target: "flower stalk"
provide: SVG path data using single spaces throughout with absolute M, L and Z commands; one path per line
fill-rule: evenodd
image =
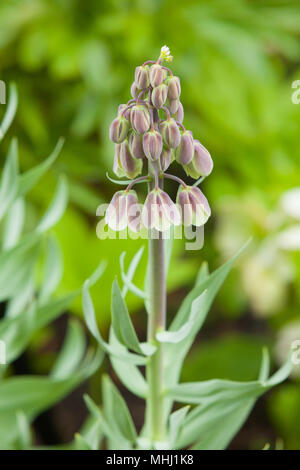
M 148 231 L 148 305 L 147 343 L 155 347 L 155 352 L 147 358 L 145 373 L 148 387 L 148 393 L 146 399 L 146 436 L 149 440 L 151 448 L 156 448 L 167 439 L 168 414 L 164 406 L 165 377 L 164 354 L 164 343 L 159 341 L 157 335 L 166 329 L 166 287 L 165 238 L 163 234 L 172 225 L 203 225 L 210 216 L 210 209 L 207 200 L 198 187 L 188 186 L 180 177 L 165 172 L 175 159 L 188 175 L 197 180 L 201 176 L 207 176 L 212 170 L 212 161 L 209 153 L 201 143 L 194 139 L 191 131 L 185 129 L 183 123 L 184 111 L 180 99 L 181 90 L 180 81 L 169 68 L 162 65 L 163 61 L 172 62 L 169 47 L 164 46 L 157 61 L 147 61 L 135 69 L 135 79 L 131 87 L 132 100 L 119 106 L 119 113 L 112 123 L 110 129 L 110 138 L 115 144 L 114 171 L 119 178 L 125 176 L 132 179 L 126 190 L 117 192 L 107 210 L 106 219 L 108 225 L 114 230 L 121 230 L 127 227 L 137 233 L 143 225 Z M 148 193 L 142 209 L 138 203 L 137 193 L 131 188 L 138 182 L 148 182 Z M 174 181 L 179 185 L 176 205 L 164 190 L 164 178 Z M 136 178 L 143 170 L 144 165 L 148 170 L 146 175 Z
M 146 369 L 146 377 L 148 384 L 148 395 L 146 403 L 146 426 L 148 426 L 149 437 L 152 442 L 164 440 L 165 436 L 165 429 L 163 403 L 164 376 L 163 345 L 156 340 L 156 333 L 165 330 L 166 326 L 166 281 L 165 258 L 165 251 L 163 233 L 150 228 L 148 232 L 155 231 L 158 233 L 149 233 L 148 250 L 149 248 L 149 310 L 147 330 L 147 341 L 156 346 L 157 349 L 154 355 L 150 357 Z M 149 191 L 155 189 L 155 181 L 158 181 L 160 189 L 163 189 L 163 179 L 157 179 L 157 173 L 155 173 L 156 177 L 149 184 Z

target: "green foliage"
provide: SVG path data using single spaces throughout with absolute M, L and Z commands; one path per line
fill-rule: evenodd
M 164 411 L 169 423 L 168 441 L 162 442 L 155 442 L 154 449 L 173 449 L 191 447 L 195 449 L 225 449 L 246 420 L 257 399 L 269 389 L 285 380 L 290 374 L 292 367 L 291 358 L 274 374 L 269 378 L 269 356 L 265 349 L 258 380 L 247 382 L 239 382 L 217 379 L 199 382 L 187 382 L 179 383 L 182 364 L 197 334 L 202 326 L 213 300 L 228 274 L 234 262 L 246 245 L 237 255 L 210 275 L 206 264 L 202 265 L 197 278 L 195 286 L 182 303 L 168 331 L 157 333 L 156 339 L 164 344 L 164 378 L 165 388 Z M 110 343 L 104 342 L 97 328 L 92 302 L 87 287 L 91 281 L 86 281 L 83 290 L 83 307 L 88 327 L 101 346 L 110 356 L 115 372 L 126 387 L 133 393 L 146 399 L 148 392 L 147 384 L 136 366 L 144 363 L 132 360 L 129 364 L 132 354 L 128 350 L 132 350 L 139 354 L 143 352 L 130 319 L 125 302 L 116 280 L 114 280 L 112 290 L 112 321 Z M 138 438 L 125 402 L 109 378 L 105 377 L 103 381 L 103 411 L 97 410 L 99 418 L 106 422 L 103 431 L 109 449 L 149 448 L 152 444 L 146 428 Z M 174 401 L 195 405 L 190 411 L 190 406 L 183 407 L 170 414 Z M 132 263 L 136 267 L 136 261 Z M 96 281 L 95 275 L 92 281 Z
M 78 322 L 69 322 L 68 332 L 63 346 L 48 376 L 13 376 L 14 362 L 28 346 L 37 331 L 46 326 L 69 307 L 74 299 L 78 295 L 78 291 L 56 298 L 52 297 L 61 278 L 62 264 L 56 241 L 47 234 L 64 214 L 67 202 L 67 181 L 61 176 L 52 202 L 36 226 L 25 232 L 25 195 L 37 182 L 57 157 L 62 144 L 59 144 L 51 156 L 38 166 L 22 174 L 18 170 L 18 148 L 16 138 L 11 144 L 2 173 L 0 192 L 1 210 L 0 214 L 2 234 L 0 257 L 0 280 L 1 300 L 5 309 L 4 316 L 0 320 L 0 339 L 4 342 L 6 351 L 5 364 L 0 364 L 0 448 L 5 449 L 24 449 L 31 446 L 32 440 L 30 424 L 39 414 L 60 400 L 97 370 L 102 360 L 102 353 L 93 351 L 85 352 L 86 347 L 84 331 Z M 4 135 L 14 116 L 16 101 L 16 90 L 12 87 L 8 108 L 1 126 Z M 37 274 L 39 265 L 46 244 L 46 260 L 43 276 L 39 283 Z

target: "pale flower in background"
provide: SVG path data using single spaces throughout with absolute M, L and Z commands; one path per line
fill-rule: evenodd
M 281 365 L 285 362 L 286 358 L 290 351 L 292 346 L 293 342 L 300 340 L 300 320 L 296 320 L 291 322 L 290 322 L 283 327 L 279 332 L 275 347 L 275 353 L 278 361 Z M 296 378 L 300 378 L 300 364 L 295 364 L 292 370 L 291 375 Z

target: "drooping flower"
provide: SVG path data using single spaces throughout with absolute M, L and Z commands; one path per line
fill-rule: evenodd
M 171 225 L 180 225 L 181 221 L 180 213 L 175 203 L 171 199 L 166 192 L 158 188 L 151 191 L 148 195 L 144 204 L 142 212 L 142 221 L 146 228 L 151 229 L 155 229 L 159 231 L 164 231 L 168 229 Z
M 181 136 L 181 140 L 179 145 L 176 149 L 175 151 L 175 155 L 176 161 L 182 165 L 186 165 L 190 163 L 193 158 L 194 152 L 194 148 L 193 137 L 191 131 L 184 131 Z
M 168 168 L 172 162 L 173 158 L 173 153 L 172 149 L 165 148 L 164 147 L 160 156 L 160 167 L 163 172 L 165 172 Z
M 110 138 L 113 142 L 118 144 L 119 143 L 123 142 L 127 136 L 129 130 L 130 124 L 128 120 L 127 120 L 125 116 L 121 115 L 114 119 L 111 124 L 109 132 Z
M 188 175 L 197 180 L 200 176 L 208 176 L 211 172 L 213 168 L 213 161 L 209 152 L 198 140 L 194 140 L 194 154 L 193 158 L 190 163 L 184 166 L 184 169 L 187 174 Z
M 151 95 L 151 99 L 154 107 L 158 109 L 165 105 L 168 93 L 168 89 L 167 85 L 166 85 L 162 83 L 162 84 L 154 88 Z
M 129 147 L 132 154 L 135 158 L 140 159 L 144 159 L 145 155 L 143 148 L 143 136 L 139 134 L 138 134 L 134 131 L 133 131 L 129 134 L 128 139 Z
M 134 158 L 130 151 L 129 145 L 127 139 L 126 141 L 121 143 L 120 145 L 119 152 L 119 162 L 121 170 L 123 170 L 124 174 L 129 178 L 133 179 L 141 173 L 143 164 L 142 160 Z
M 168 89 L 168 95 L 171 100 L 178 99 L 180 96 L 181 92 L 181 88 L 180 81 L 179 77 L 173 76 L 174 77 L 170 77 L 167 81 Z
M 143 89 L 148 87 L 150 83 L 149 76 L 149 66 L 147 65 L 144 65 L 136 67 L 135 74 L 135 83 L 138 89 Z
M 106 211 L 105 217 L 105 221 L 111 229 L 115 231 L 119 231 L 123 230 L 127 227 L 134 232 L 138 232 L 140 230 L 141 220 L 141 211 L 136 192 L 132 190 L 126 190 L 122 191 L 119 191 L 115 193 Z
M 157 160 L 160 156 L 162 151 L 163 145 L 162 137 L 160 133 L 155 130 L 151 130 L 143 135 L 143 146 L 144 152 L 149 161 L 153 161 Z
M 143 105 L 136 105 L 132 107 L 130 116 L 131 120 L 131 124 L 134 130 L 139 134 L 143 134 L 149 130 L 150 126 L 150 116 L 149 112 L 145 106 Z
M 184 110 L 183 106 L 181 102 L 179 102 L 177 112 L 176 110 L 175 116 L 175 120 L 180 123 L 182 124 L 183 123 L 184 115 Z
M 162 135 L 165 145 L 170 148 L 176 148 L 180 144 L 181 136 L 180 132 L 175 120 L 171 118 L 164 121 L 162 121 L 159 125 L 159 129 Z
M 184 225 L 187 226 L 193 225 L 197 226 L 201 226 L 205 224 L 210 216 L 211 212 L 210 207 L 206 198 L 199 188 L 195 186 L 185 186 L 187 187 L 180 186 L 178 191 L 177 198 L 177 203 L 180 205 L 182 213 L 182 220 Z
M 166 77 L 166 73 L 164 69 L 158 64 L 153 64 L 150 68 L 149 74 L 150 82 L 151 86 L 154 88 L 162 84 Z

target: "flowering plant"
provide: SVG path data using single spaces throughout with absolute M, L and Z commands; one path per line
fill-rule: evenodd
M 170 50 L 164 45 L 157 61 L 148 61 L 136 68 L 134 81 L 131 88 L 132 99 L 119 106 L 118 115 L 110 125 L 110 138 L 116 144 L 113 169 L 117 176 L 129 178 L 126 190 L 116 192 L 106 212 L 106 222 L 114 230 L 122 230 L 127 227 L 137 233 L 143 224 L 149 231 L 148 244 L 149 248 L 148 265 L 144 290 L 139 289 L 133 282 L 134 273 L 142 254 L 141 249 L 134 257 L 127 271 L 124 266 L 124 255 L 120 259 L 123 285 L 122 291 L 117 281 L 113 282 L 111 298 L 112 322 L 108 343 L 103 339 L 98 329 L 89 288 L 103 273 L 102 265 L 85 284 L 83 290 L 83 308 L 87 326 L 102 348 L 110 357 L 113 368 L 120 380 L 132 393 L 146 400 L 144 427 L 138 434 L 126 404 L 119 391 L 108 377 L 103 378 L 103 405 L 100 409 L 87 396 L 86 401 L 91 412 L 100 422 L 109 449 L 176 449 L 190 447 L 194 449 L 224 449 L 245 421 L 257 398 L 270 388 L 283 380 L 289 375 L 291 368 L 290 358 L 277 373 L 269 377 L 269 356 L 264 352 L 258 380 L 250 382 L 236 382 L 228 380 L 213 380 L 189 383 L 180 383 L 180 375 L 184 360 L 205 319 L 213 300 L 239 254 L 210 275 L 206 263 L 201 267 L 194 287 L 184 300 L 172 322 L 168 326 L 166 310 L 166 281 L 172 240 L 165 240 L 164 233 L 171 226 L 180 224 L 202 226 L 209 218 L 211 211 L 207 200 L 198 187 L 200 180 L 211 173 L 213 165 L 210 154 L 199 141 L 194 140 L 192 133 L 183 126 L 184 109 L 180 101 L 180 80 L 163 64 L 163 60 L 171 61 Z M 125 299 L 128 290 L 144 299 L 147 313 L 147 342 L 141 342 L 136 333 L 126 306 Z M 182 166 L 187 174 L 198 181 L 192 186 L 188 186 L 176 176 L 166 172 L 174 158 Z M 148 193 L 143 208 L 139 206 L 136 192 L 131 188 L 139 182 L 148 182 Z M 176 205 L 162 187 L 166 178 L 176 181 L 179 185 Z M 147 164 L 147 174 L 142 177 L 143 163 Z M 183 403 L 187 405 L 173 410 L 175 403 Z M 86 446 L 92 446 L 90 442 L 86 441 Z

